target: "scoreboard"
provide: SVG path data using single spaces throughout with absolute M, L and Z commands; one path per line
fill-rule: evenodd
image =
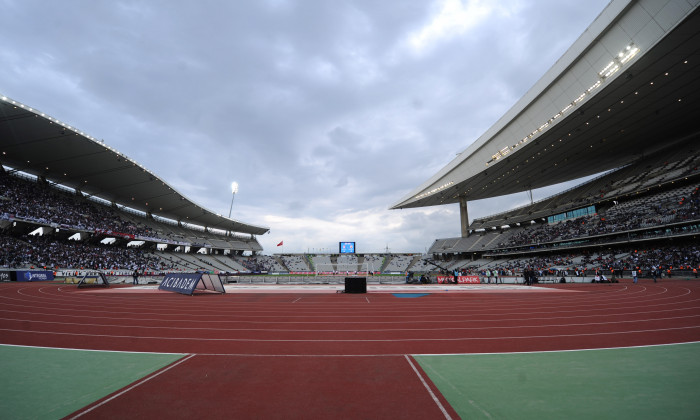
M 339 253 L 342 254 L 351 254 L 355 253 L 356 249 L 355 248 L 355 242 L 340 242 L 339 245 Z

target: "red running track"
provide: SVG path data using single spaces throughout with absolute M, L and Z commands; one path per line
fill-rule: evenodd
M 298 292 L 186 296 L 170 293 L 139 293 L 117 288 L 108 290 L 78 290 L 74 285 L 23 283 L 3 284 L 0 288 L 0 343 L 85 349 L 182 353 L 197 355 L 138 387 L 146 389 L 184 382 L 190 385 L 203 372 L 226 393 L 245 397 L 247 413 L 261 413 L 268 408 L 267 399 L 270 394 L 291 417 L 303 417 L 313 409 L 337 416 L 339 390 L 354 390 L 356 399 L 369 399 L 349 410 L 346 417 L 383 417 L 381 407 L 409 418 L 443 418 L 453 412 L 438 394 L 436 402 L 421 382 L 422 372 L 413 372 L 408 354 L 488 353 L 602 348 L 700 341 L 700 283 L 693 281 L 667 281 L 655 284 L 648 281 L 640 284 L 569 284 L 541 286 L 541 292 L 529 290 L 525 293 L 507 292 L 499 285 L 488 292 L 435 293 L 419 298 L 398 298 L 389 293 L 349 294 L 326 294 Z M 114 414 L 115 407 L 134 406 L 129 401 L 139 396 L 131 391 L 88 413 L 87 417 Z M 402 389 L 412 390 L 409 397 L 401 399 Z M 376 415 L 363 415 L 366 406 Z M 133 403 L 145 411 L 145 403 Z M 166 406 L 176 401 L 165 397 Z M 288 386 L 296 392 L 284 393 Z

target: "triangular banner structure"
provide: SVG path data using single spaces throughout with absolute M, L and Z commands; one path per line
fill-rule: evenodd
M 109 287 L 110 285 L 108 280 L 104 273 L 100 272 L 96 272 L 92 273 L 85 273 L 78 283 L 77 288 L 98 287 Z
M 219 275 L 215 274 L 201 273 L 174 273 L 167 274 L 159 286 L 159 290 L 171 291 L 188 295 L 192 295 L 197 290 L 225 293 L 224 287 Z

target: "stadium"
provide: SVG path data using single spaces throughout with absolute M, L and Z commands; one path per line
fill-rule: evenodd
M 494 125 L 436 174 L 389 207 L 394 210 L 459 204 L 461 237 L 436 238 L 426 253 L 356 253 L 354 243 L 340 243 L 337 253 L 265 253 L 258 239 L 272 228 L 223 216 L 188 198 L 154 172 L 97 139 L 12 97 L 0 96 L 0 301 L 0 345 L 5 375 L 0 406 L 9 418 L 328 418 L 660 418 L 697 418 L 700 409 L 694 398 L 700 387 L 700 311 L 699 296 L 700 160 L 700 13 L 697 1 L 654 2 L 613 0 L 549 71 Z M 551 197 L 470 221 L 468 204 L 585 178 L 583 182 Z

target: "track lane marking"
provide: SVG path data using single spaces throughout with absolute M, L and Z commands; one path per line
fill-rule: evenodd
M 403 356 L 416 374 L 427 391 L 428 389 L 428 393 L 440 410 L 447 420 L 452 420 L 452 418 L 440 401 L 423 377 L 418 370 L 411 360 L 411 358 L 405 353 Z
M 395 318 L 421 318 L 412 322 L 435 322 L 431 320 L 422 320 L 427 317 L 445 317 L 447 313 L 442 309 L 440 313 L 425 313 L 426 310 L 438 310 L 438 306 L 429 306 L 421 305 L 413 308 L 424 312 L 420 315 L 394 315 L 398 312 L 404 313 L 395 308 L 389 309 L 375 309 L 373 315 L 362 315 L 354 318 L 375 318 L 379 316 L 389 316 Z M 643 313 L 674 311 L 679 309 L 675 308 L 659 311 L 649 311 L 649 308 L 673 305 L 691 304 L 700 301 L 700 299 L 693 299 L 677 302 L 665 302 L 657 304 L 650 304 L 618 307 L 613 309 L 598 303 L 599 309 L 589 305 L 580 305 L 587 313 L 604 311 L 608 312 L 612 310 L 627 310 L 637 308 L 644 308 Z M 71 315 L 82 307 L 94 308 L 94 305 L 79 305 L 79 307 L 58 308 L 52 313 L 12 311 L 0 308 L 0 312 L 17 312 L 51 316 L 74 317 L 82 318 L 82 315 Z M 261 315 L 261 313 L 282 312 L 282 309 L 268 309 L 262 310 L 240 309 L 241 316 L 255 317 L 256 321 L 237 320 L 237 322 L 265 322 L 257 320 L 261 318 L 278 318 L 280 315 Z M 567 310 L 555 310 L 527 311 L 526 314 L 569 314 L 576 311 L 581 311 L 578 306 L 566 306 Z M 464 309 L 460 307 L 454 307 L 448 315 L 465 313 L 471 315 L 481 313 L 493 316 L 494 312 L 485 311 L 478 312 L 472 308 Z M 300 312 L 299 316 L 307 316 L 318 315 L 326 317 L 341 317 L 345 319 L 350 318 L 348 314 L 336 315 L 328 315 L 327 311 Z M 498 312 L 498 316 L 509 315 L 522 315 L 529 307 L 523 306 L 514 308 L 510 307 L 504 312 Z M 211 312 L 221 316 L 221 311 L 208 310 L 203 314 L 201 310 L 196 313 L 189 312 L 183 313 L 193 316 L 207 317 Z M 102 310 L 101 313 L 128 316 L 133 316 L 133 311 L 112 311 Z M 20 305 L 5 302 L 4 306 L 18 306 L 22 308 L 32 309 L 38 306 Z M 156 315 L 173 316 L 157 312 L 141 312 L 142 315 L 158 316 Z M 239 315 L 239 311 L 229 311 L 224 313 L 229 316 Z M 143 306 L 132 305 L 127 308 L 143 309 Z M 347 311 L 355 310 L 357 306 L 342 308 Z M 560 308 L 564 305 L 551 305 L 546 308 Z M 167 319 L 166 322 L 178 321 L 178 319 Z M 95 316 L 96 319 L 114 317 Z M 451 320 L 440 319 L 440 322 L 451 322 Z M 635 314 L 626 312 L 619 315 Z M 547 319 L 557 318 L 548 315 Z M 353 322 L 370 322 L 356 320 Z M 338 322 L 326 321 L 328 323 L 336 323 Z M 135 319 L 142 320 L 143 316 Z M 693 308 L 680 308 L 682 310 Z M 277 323 L 286 321 L 273 321 Z M 651 302 L 658 302 L 658 299 Z
M 70 420 L 76 419 L 94 410 L 115 399 L 137 387 L 143 384 L 177 366 L 194 357 L 195 357 L 195 354 L 190 354 L 182 359 L 152 375 L 143 378 L 127 388 L 105 400 L 104 400 L 88 409 L 83 411 L 72 417 L 70 417 Z
M 146 326 L 147 325 L 86 323 L 8 318 L 0 318 L 0 321 L 23 322 L 42 324 L 52 324 L 69 326 L 92 327 L 101 327 L 143 329 L 212 331 L 247 332 L 334 332 L 389 332 L 436 331 L 482 330 L 536 328 L 577 327 L 583 326 L 614 325 L 628 323 L 652 322 L 698 318 L 700 314 L 684 316 L 626 320 L 603 322 L 574 323 L 552 324 L 498 326 L 466 327 L 442 327 L 420 328 L 381 328 L 359 329 L 285 329 L 263 328 L 228 328 L 194 327 Z M 501 322 L 510 320 L 476 320 L 480 322 Z M 388 321 L 380 323 L 391 324 L 396 323 Z M 618 314 L 615 316 L 620 316 L 628 314 Z M 531 321 L 534 319 L 527 319 L 523 321 Z M 225 321 L 231 323 L 238 321 Z
M 183 337 L 135 336 L 57 332 L 47 331 L 31 331 L 1 328 L 0 331 L 30 334 L 61 335 L 74 336 L 97 337 L 119 339 L 147 339 L 169 341 L 187 341 L 191 340 L 202 341 L 224 342 L 228 341 L 233 342 L 344 342 L 414 342 L 469 341 L 498 340 L 533 339 L 598 336 L 620 334 L 631 334 L 672 331 L 692 329 L 699 329 L 700 325 L 669 328 L 605 332 L 575 334 L 542 335 L 530 336 L 481 337 L 432 338 L 381 339 L 267 339 L 223 338 Z
M 430 387 L 425 380 L 413 363 L 408 355 L 404 355 L 404 357 L 420 380 L 423 385 L 426 389 L 433 400 L 444 415 L 446 419 L 451 420 L 451 417 L 447 411 L 433 392 Z

